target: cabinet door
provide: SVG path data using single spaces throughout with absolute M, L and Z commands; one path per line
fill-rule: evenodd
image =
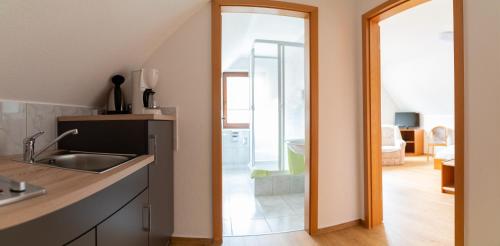
M 96 231 L 97 230 L 93 229 L 89 231 L 88 232 L 67 244 L 65 245 L 70 246 L 95 246 L 96 244 Z
M 148 133 L 150 138 L 149 145 L 150 154 L 155 154 L 155 162 L 149 165 L 149 199 L 151 207 L 151 228 L 149 246 L 164 246 L 168 240 L 173 231 L 173 121 L 149 121 Z
M 146 207 L 148 209 L 148 194 L 147 189 L 138 196 L 106 220 L 97 226 L 97 246 L 113 246 L 117 245 L 124 246 L 133 246 L 148 245 L 149 216 L 148 212 L 144 213 Z

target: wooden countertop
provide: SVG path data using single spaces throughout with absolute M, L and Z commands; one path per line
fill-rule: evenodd
M 46 189 L 46 194 L 33 198 L 3 206 L 0 206 L 0 230 L 15 226 L 29 221 L 45 215 L 70 205 L 94 194 L 104 189 L 153 162 L 155 158 L 151 155 L 144 155 L 133 159 L 114 168 L 106 172 L 100 174 L 56 168 L 33 164 L 28 164 L 14 161 L 4 158 L 0 160 L 0 176 L 4 176 L 16 180 L 23 180 L 31 184 L 37 185 Z
M 101 115 L 79 116 L 62 116 L 58 117 L 58 121 L 110 121 L 131 120 L 155 120 L 172 121 L 176 120 L 175 115 L 169 115 L 149 114 L 118 114 L 114 115 Z

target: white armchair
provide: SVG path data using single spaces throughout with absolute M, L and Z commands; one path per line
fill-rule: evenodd
M 382 165 L 399 165 L 404 163 L 406 142 L 402 139 L 400 131 L 397 126 L 389 125 L 382 125 Z
M 427 143 L 428 147 L 427 161 L 429 161 L 429 157 L 431 154 L 434 159 L 435 157 L 435 147 L 440 146 L 447 146 L 449 143 L 449 130 L 447 127 L 443 126 L 437 126 L 433 128 L 432 128 L 430 132 L 430 136 Z

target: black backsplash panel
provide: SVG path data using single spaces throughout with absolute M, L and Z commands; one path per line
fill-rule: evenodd
M 147 121 L 85 121 L 69 122 L 58 122 L 58 135 L 70 129 L 78 129 L 79 134 L 69 136 L 60 141 L 58 145 L 58 149 L 74 150 L 81 151 L 130 154 L 138 154 L 140 155 L 148 153 L 147 140 Z

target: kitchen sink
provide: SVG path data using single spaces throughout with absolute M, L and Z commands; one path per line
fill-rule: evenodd
M 35 161 L 35 163 L 43 164 L 55 167 L 78 170 L 91 172 L 96 173 L 101 173 L 109 170 L 115 167 L 136 157 L 138 155 L 126 154 L 120 154 L 98 153 L 89 152 L 69 151 L 61 151 L 43 157 Z

